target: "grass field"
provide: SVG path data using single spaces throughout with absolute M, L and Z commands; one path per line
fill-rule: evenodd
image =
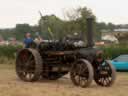
M 117 78 L 116 82 L 112 87 L 106 88 L 98 86 L 93 82 L 93 84 L 88 88 L 83 89 L 83 88 L 78 87 L 74 86 L 70 80 L 68 75 L 56 81 L 43 81 L 43 80 L 33 83 L 28 83 L 24 82 L 17 78 L 16 74 L 15 73 L 14 65 L 6 65 L 1 64 L 0 67 L 0 96 L 128 96 L 128 73 L 117 73 Z

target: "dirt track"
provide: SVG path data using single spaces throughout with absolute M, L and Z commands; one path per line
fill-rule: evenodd
M 128 73 L 117 73 L 117 78 L 116 82 L 112 87 L 106 88 L 98 86 L 94 83 L 88 88 L 82 89 L 84 88 L 77 87 L 73 85 L 69 78 L 69 76 L 66 76 L 56 81 L 43 81 L 43 80 L 33 83 L 27 83 L 22 81 L 18 79 L 15 73 L 14 66 L 2 65 L 0 65 L 0 96 L 128 96 Z

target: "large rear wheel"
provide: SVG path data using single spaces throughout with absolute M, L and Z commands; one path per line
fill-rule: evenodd
M 93 73 L 94 75 L 93 68 L 90 62 L 84 59 L 81 59 L 79 60 L 73 64 L 73 65 L 70 72 L 70 76 L 73 83 L 77 86 L 79 86 L 83 88 L 88 87 L 91 83 L 93 79 Z
M 20 51 L 19 52 L 17 55 L 16 62 L 16 72 L 19 78 L 22 80 L 30 82 L 35 81 L 39 79 L 42 71 L 42 60 L 40 55 L 36 50 L 32 49 L 28 48 L 30 49 L 23 49 Z

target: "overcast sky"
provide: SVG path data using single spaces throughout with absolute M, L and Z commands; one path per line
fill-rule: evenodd
M 113 23 L 118 24 L 120 23 L 125 24 L 127 23 L 128 25 L 128 11 L 127 13 L 128 5 L 128 0 L 0 0 L 0 28 L 14 27 L 16 23 L 28 23 L 32 25 L 35 24 L 37 24 L 40 17 L 38 11 L 41 10 L 43 14 L 43 15 L 50 14 L 54 14 L 60 17 L 60 18 L 64 18 L 63 15 L 65 10 L 73 8 L 76 8 L 80 6 L 85 6 L 91 9 L 92 9 L 93 13 L 97 16 L 98 21 L 112 22 Z

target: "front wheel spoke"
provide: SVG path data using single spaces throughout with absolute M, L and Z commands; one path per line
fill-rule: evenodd
M 100 82 L 103 83 L 104 78 L 102 74 L 100 77 Z
M 87 81 L 87 79 L 84 79 L 82 76 L 80 83 L 81 86 L 86 85 Z
M 110 82 L 109 78 L 106 78 L 106 79 L 107 84 L 111 83 Z
M 104 82 L 103 80 L 104 87 L 107 83 L 106 82 L 106 78 L 104 76 Z

